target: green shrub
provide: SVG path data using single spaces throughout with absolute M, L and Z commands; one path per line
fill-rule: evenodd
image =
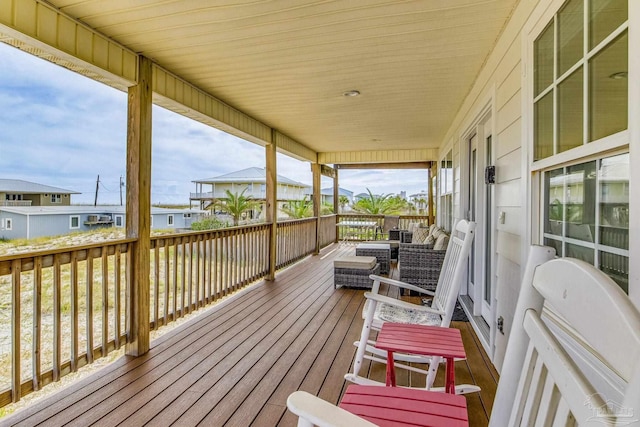
M 217 229 L 226 227 L 229 225 L 225 222 L 223 222 L 218 219 L 214 217 L 210 217 L 204 219 L 200 221 L 194 222 L 191 225 L 192 230 L 202 231 L 203 230 Z

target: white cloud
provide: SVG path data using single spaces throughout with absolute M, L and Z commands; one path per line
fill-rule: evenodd
M 96 179 L 100 174 L 99 203 L 119 203 L 120 177 L 126 175 L 126 94 L 1 43 L 0 54 L 3 70 L 0 86 L 0 177 L 27 180 L 83 192 L 73 197 L 74 203 L 93 203 Z M 188 203 L 189 192 L 196 190 L 193 180 L 217 176 L 248 167 L 265 167 L 265 148 L 155 106 L 153 112 L 152 203 Z M 364 192 L 368 188 L 375 193 L 398 193 L 403 190 L 410 194 L 427 188 L 427 171 L 340 171 L 340 186 L 357 193 Z M 313 182 L 309 164 L 278 154 L 278 174 L 309 185 Z M 331 186 L 331 180 L 323 179 L 322 187 Z

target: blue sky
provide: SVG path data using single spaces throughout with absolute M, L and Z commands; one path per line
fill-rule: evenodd
M 4 44 L 0 44 L 0 178 L 25 180 L 82 192 L 72 198 L 72 203 L 93 203 L 97 176 L 101 175 L 98 204 L 119 204 L 119 176 L 126 176 L 126 94 Z M 153 108 L 152 203 L 188 203 L 189 193 L 196 190 L 192 180 L 216 176 L 250 167 L 264 167 L 264 148 L 158 107 Z M 340 186 L 356 193 L 365 192 L 367 187 L 377 194 L 398 193 L 402 191 L 412 194 L 426 189 L 427 172 L 415 170 L 347 170 L 340 173 Z M 278 154 L 278 174 L 310 185 L 312 178 L 309 164 Z M 331 186 L 329 179 L 323 178 L 322 187 Z

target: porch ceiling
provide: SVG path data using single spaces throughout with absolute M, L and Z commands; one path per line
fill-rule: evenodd
M 183 79 L 318 152 L 437 148 L 442 138 L 518 0 L 354 0 L 350 1 L 308 0 L 138 0 L 47 0 L 50 4 L 134 51 L 143 54 Z M 358 97 L 342 96 L 348 89 L 361 91 Z

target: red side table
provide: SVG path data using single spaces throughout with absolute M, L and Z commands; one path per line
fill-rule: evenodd
M 385 322 L 377 338 L 375 347 L 387 351 L 387 386 L 396 387 L 395 371 L 393 353 L 397 352 L 429 356 L 440 356 L 446 360 L 446 378 L 445 389 L 447 393 L 455 394 L 455 379 L 454 358 L 466 358 L 461 336 L 460 330 L 453 328 L 446 328 L 434 326 L 427 326 L 412 324 L 404 324 Z

